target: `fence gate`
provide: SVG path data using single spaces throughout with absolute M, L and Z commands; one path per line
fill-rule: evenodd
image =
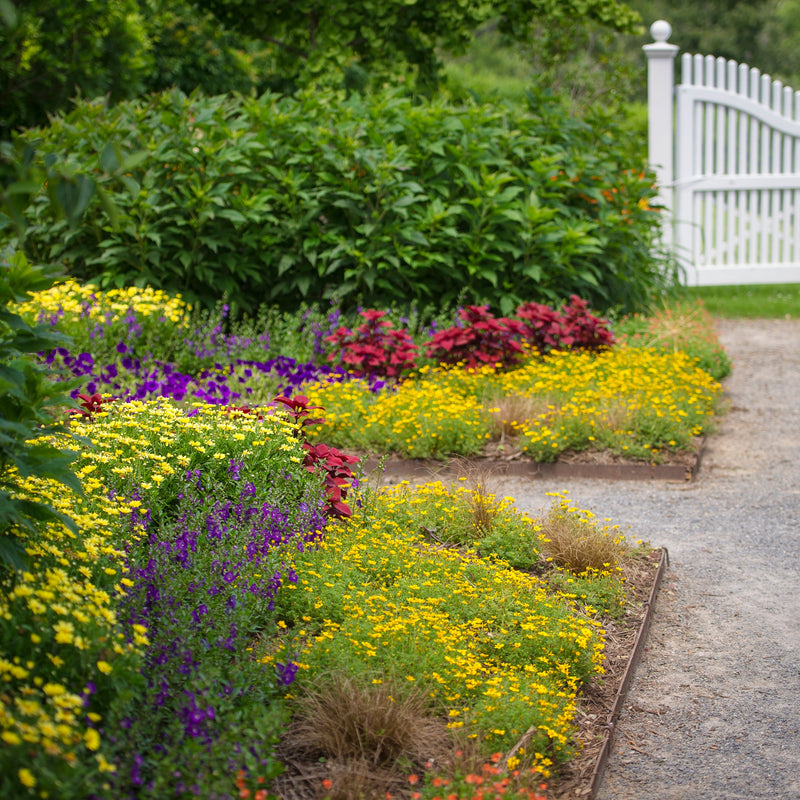
M 672 250 L 684 269 L 686 285 L 707 285 L 800 282 L 800 93 L 744 64 L 711 56 L 683 54 L 681 58 L 681 83 L 674 87 L 674 61 L 679 47 L 667 42 L 672 28 L 662 20 L 650 26 L 654 42 L 644 47 L 648 62 L 649 160 L 657 175 L 659 197 L 670 222 L 665 226 L 664 244 Z

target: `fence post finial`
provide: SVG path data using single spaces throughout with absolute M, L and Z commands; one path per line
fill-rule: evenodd
M 649 27 L 655 43 L 642 46 L 648 61 L 648 156 L 649 164 L 656 174 L 659 201 L 663 208 L 666 219 L 663 231 L 664 245 L 671 244 L 671 223 L 674 206 L 673 197 L 674 166 L 673 161 L 674 144 L 673 137 L 674 59 L 680 47 L 667 41 L 673 31 L 671 26 L 666 20 L 657 20 Z
M 672 30 L 670 23 L 665 20 L 656 20 L 650 27 L 650 33 L 656 43 L 666 43 L 670 36 L 671 36 Z

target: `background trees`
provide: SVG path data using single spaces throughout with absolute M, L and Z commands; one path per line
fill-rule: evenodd
M 152 65 L 145 19 L 136 0 L 107 0 L 101 3 L 76 0 L 55 3 L 50 0 L 2 0 L 0 10 L 0 135 L 15 127 L 44 124 L 48 114 L 64 108 L 75 95 L 94 96 L 107 95 L 112 102 L 134 95 L 144 89 L 144 81 Z
M 639 17 L 618 0 L 485 0 L 479 3 L 442 0 L 275 0 L 266 4 L 261 0 L 109 0 L 100 4 L 83 0 L 0 0 L 0 104 L 3 110 L 0 134 L 6 135 L 11 129 L 46 124 L 48 114 L 67 109 L 74 98 L 104 96 L 112 103 L 147 92 L 176 86 L 188 93 L 198 87 L 207 94 L 259 91 L 268 88 L 287 93 L 312 84 L 355 89 L 400 82 L 429 94 L 441 79 L 440 53 L 464 51 L 476 28 L 490 20 L 507 41 L 527 41 L 566 24 L 600 26 L 605 30 L 634 32 Z

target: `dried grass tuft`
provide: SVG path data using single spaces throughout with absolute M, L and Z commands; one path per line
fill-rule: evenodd
M 492 425 L 491 435 L 495 438 L 503 441 L 507 438 L 513 438 L 522 426 L 544 415 L 555 413 L 555 408 L 551 399 L 546 395 L 533 396 L 515 395 L 498 395 L 488 399 L 484 406 L 489 409 Z
M 625 560 L 630 552 L 630 547 L 616 526 L 610 528 L 598 526 L 596 520 L 586 512 L 570 507 L 568 502 L 562 500 L 538 523 L 541 527 L 540 537 L 543 553 L 558 566 L 577 574 L 592 570 L 600 572 L 618 569 L 621 562 Z
M 331 800 L 359 800 L 385 796 L 387 792 L 399 798 L 408 786 L 406 775 L 409 771 L 422 770 L 428 762 L 441 760 L 452 750 L 452 744 L 444 721 L 432 716 L 427 699 L 423 695 L 406 692 L 402 695 L 388 683 L 366 685 L 348 676 L 337 675 L 328 677 L 297 702 L 297 710 L 281 742 L 278 752 L 288 770 L 272 787 L 285 800 L 325 797 Z

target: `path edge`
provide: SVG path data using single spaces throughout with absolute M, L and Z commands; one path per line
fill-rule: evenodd
M 644 605 L 644 612 L 633 648 L 628 660 L 621 682 L 603 728 L 603 744 L 598 754 L 589 784 L 588 800 L 594 800 L 602 782 L 607 762 L 613 746 L 617 723 L 627 696 L 630 685 L 642 655 L 649 630 L 656 601 L 663 577 L 669 564 L 669 556 L 667 548 L 661 548 L 661 556 L 648 599 Z

